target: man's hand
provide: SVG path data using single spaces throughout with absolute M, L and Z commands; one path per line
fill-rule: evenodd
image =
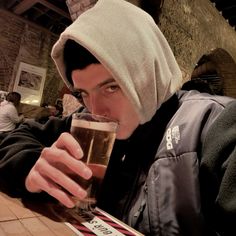
M 40 157 L 31 170 L 28 175 L 25 182 L 26 188 L 29 192 L 39 192 L 44 191 L 55 198 L 63 204 L 69 208 L 74 207 L 75 203 L 72 198 L 73 195 L 79 199 L 86 197 L 87 193 L 79 184 L 69 177 L 69 172 L 80 176 L 85 179 L 89 179 L 92 175 L 92 171 L 80 160 L 83 156 L 83 152 L 78 142 L 74 139 L 72 135 L 68 133 L 62 133 L 55 143 L 50 147 L 44 148 L 40 156 Z

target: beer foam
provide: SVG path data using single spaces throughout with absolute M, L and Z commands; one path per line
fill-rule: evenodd
M 97 130 L 111 132 L 115 132 L 117 128 L 117 124 L 114 122 L 103 122 L 89 121 L 76 119 L 72 119 L 72 124 L 70 124 L 74 127 L 79 127 L 84 128 Z

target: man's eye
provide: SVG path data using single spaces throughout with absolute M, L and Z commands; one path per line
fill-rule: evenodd
M 111 93 L 116 91 L 120 88 L 119 87 L 118 85 L 112 85 L 108 87 L 107 86 L 106 91 Z
M 73 91 L 72 94 L 79 102 L 83 104 L 83 99 L 82 95 L 80 91 Z

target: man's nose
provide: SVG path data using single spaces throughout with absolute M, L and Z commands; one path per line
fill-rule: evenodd
M 90 97 L 90 109 L 89 109 L 92 114 L 95 114 L 105 116 L 107 112 L 106 105 L 106 104 L 103 98 L 101 97 L 103 96 L 99 96 L 95 94 L 91 96 Z

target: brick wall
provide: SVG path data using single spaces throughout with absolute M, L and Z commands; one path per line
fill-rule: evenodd
M 0 33 L 0 90 L 8 91 L 12 91 L 13 89 L 18 67 L 20 62 L 23 62 L 47 69 L 46 77 L 42 99 L 41 103 L 46 102 L 50 104 L 54 104 L 63 86 L 62 82 L 50 55 L 52 46 L 59 36 L 54 35 L 42 28 L 32 24 L 4 10 L 0 9 L 0 26 L 1 24 Z

